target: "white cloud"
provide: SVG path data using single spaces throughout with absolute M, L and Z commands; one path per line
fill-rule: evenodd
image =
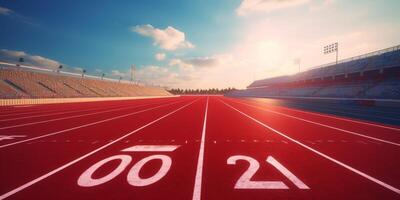
M 194 68 L 207 68 L 216 67 L 223 64 L 228 61 L 232 59 L 231 55 L 227 54 L 223 54 L 219 55 L 209 56 L 203 57 L 198 57 L 183 59 L 171 59 L 169 63 L 169 66 L 177 66 L 183 69 Z
M 178 30 L 173 27 L 169 26 L 165 29 L 160 29 L 156 28 L 149 24 L 145 25 L 139 25 L 132 28 L 132 31 L 144 36 L 151 37 L 153 40 L 153 44 L 160 47 L 160 48 L 165 50 L 172 51 L 179 49 L 190 48 L 194 48 L 194 45 L 190 42 L 185 39 L 185 33 Z
M 140 83 L 144 83 L 152 85 L 155 84 L 155 85 L 168 86 L 175 86 L 187 81 L 188 80 L 186 76 L 186 75 L 167 67 L 163 67 L 154 65 L 150 65 L 148 66 L 144 66 L 138 69 L 136 73 L 136 81 L 139 81 Z
M 193 69 L 193 65 L 188 64 L 183 61 L 180 59 L 172 59 L 170 60 L 168 65 L 172 67 L 176 66 L 180 68 L 182 70 L 189 70 Z
M 161 61 L 165 59 L 166 58 L 166 54 L 164 53 L 158 53 L 156 54 L 155 55 L 155 59 L 159 61 Z
M 7 8 L 3 7 L 0 6 L 0 15 L 10 15 L 13 11 Z
M 234 65 L 231 63 L 233 60 L 231 55 L 223 54 L 221 55 L 217 55 L 206 57 L 199 57 L 183 59 L 174 58 L 169 61 L 168 66 L 144 66 L 137 71 L 137 76 L 140 81 L 147 83 L 154 83 L 175 88 L 198 88 L 221 87 L 228 87 L 228 84 L 233 84 L 228 80 L 224 79 L 224 73 Z M 218 84 L 222 81 L 228 83 L 224 85 Z
M 236 9 L 236 13 L 241 16 L 247 15 L 253 13 L 260 13 L 262 12 L 267 13 L 272 11 L 290 7 L 292 7 L 304 4 L 309 2 L 311 0 L 242 0 L 240 6 Z
M 14 51 L 5 49 L 1 49 L 0 52 L 0 58 L 13 62 L 17 62 L 21 57 L 24 58 L 24 63 L 41 67 L 51 68 L 52 69 L 56 69 L 61 65 L 60 62 L 51 59 L 36 55 L 31 55 L 26 53 L 22 51 Z

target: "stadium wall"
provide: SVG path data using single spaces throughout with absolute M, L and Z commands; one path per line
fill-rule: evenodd
M 143 99 L 160 98 L 173 98 L 181 96 L 179 95 L 174 95 L 172 96 L 149 96 L 127 97 L 101 97 L 95 98 L 97 97 L 91 98 L 54 98 L 32 99 L 0 99 L 0 106 L 5 106 L 24 105 L 45 104 L 69 103 L 84 102 L 108 101 L 125 100 Z

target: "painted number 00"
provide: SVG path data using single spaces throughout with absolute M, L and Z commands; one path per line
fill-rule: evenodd
M 127 181 L 130 185 L 139 187 L 143 186 L 147 186 L 152 184 L 158 181 L 164 177 L 167 173 L 172 165 L 172 161 L 170 157 L 166 155 L 151 155 L 140 160 L 139 162 L 135 163 L 128 173 L 127 177 Z M 79 177 L 77 182 L 79 186 L 86 187 L 91 187 L 103 184 L 113 179 L 117 176 L 122 173 L 131 162 L 132 161 L 132 157 L 128 155 L 115 155 L 102 160 L 96 163 L 83 172 L 81 176 Z M 151 160 L 161 160 L 162 164 L 160 168 L 153 176 L 146 178 L 142 178 L 138 175 L 142 167 Z M 171 151 L 175 150 L 179 146 L 159 146 L 141 145 L 139 146 L 135 146 L 122 151 L 129 152 L 129 151 L 133 152 L 166 151 Z M 110 173 L 100 178 L 93 178 L 93 174 L 101 167 L 106 164 L 115 160 L 119 160 L 120 162 L 118 166 Z

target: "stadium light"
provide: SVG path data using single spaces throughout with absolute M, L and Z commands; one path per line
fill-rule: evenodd
M 61 69 L 62 71 L 63 66 L 64 65 L 59 65 L 57 72 L 60 73 Z
M 323 54 L 329 54 L 335 52 L 336 52 L 336 66 L 338 63 L 338 42 L 337 42 L 324 46 L 323 52 L 325 53 Z
M 18 67 L 21 65 L 19 64 L 24 62 L 24 58 L 22 57 L 20 57 L 18 61 L 19 63 L 16 64 L 17 68 Z

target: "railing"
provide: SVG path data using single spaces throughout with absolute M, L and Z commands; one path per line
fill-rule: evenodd
M 340 60 L 339 60 L 337 64 L 345 63 L 346 62 L 358 60 L 374 56 L 379 55 L 386 53 L 391 52 L 398 50 L 400 50 L 400 45 L 399 45 L 388 48 L 384 49 L 383 49 L 365 54 L 348 58 Z M 336 62 L 330 62 L 332 63 L 328 63 L 313 67 L 312 67 L 306 70 L 310 70 L 315 69 L 328 67 L 334 65 L 336 65 Z
M 395 51 L 400 50 L 400 45 L 398 45 L 392 47 L 376 51 L 361 55 L 339 60 L 337 64 L 340 64 L 345 63 L 351 61 L 359 60 L 378 55 L 382 55 L 382 54 Z M 328 63 L 309 68 L 305 71 L 292 75 L 292 77 L 297 77 L 296 80 L 297 81 L 306 80 L 310 77 L 306 76 L 310 73 L 311 70 L 319 69 L 323 70 L 323 68 L 325 68 L 336 65 L 336 62 L 330 62 L 332 63 Z M 265 87 L 263 86 L 258 86 L 250 87 L 254 82 L 248 86 L 247 85 L 248 90 L 250 88 Z M 282 80 L 279 82 L 283 82 L 287 80 Z M 266 79 L 262 79 L 261 80 L 257 80 L 257 81 L 261 81 Z M 343 70 L 345 70 L 347 69 L 343 68 Z M 345 71 L 343 72 L 346 73 Z

